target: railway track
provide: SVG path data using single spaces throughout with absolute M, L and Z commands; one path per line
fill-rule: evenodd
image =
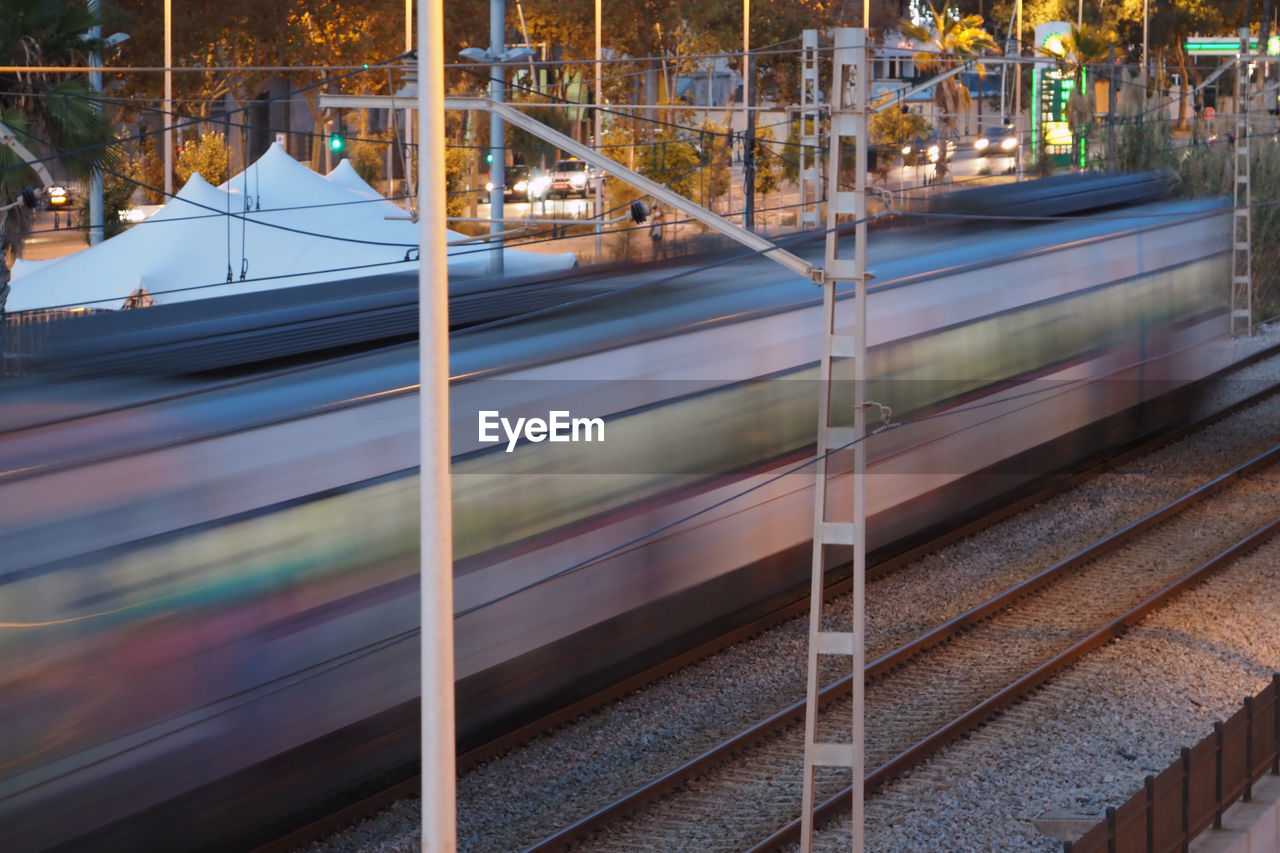
M 686 740 L 686 735 L 671 730 L 674 724 L 665 719 L 635 719 L 621 724 L 605 710 L 603 721 L 595 722 L 591 714 L 605 704 L 616 702 L 623 706 L 622 715 L 644 713 L 624 710 L 634 695 L 654 694 L 649 704 L 687 702 L 685 695 L 695 689 L 677 680 L 685 677 L 684 672 L 671 677 L 678 682 L 669 689 L 663 688 L 664 674 L 688 666 L 691 670 L 705 669 L 706 663 L 697 663 L 725 647 L 731 648 L 713 660 L 736 654 L 736 662 L 727 663 L 728 669 L 756 666 L 768 652 L 759 651 L 759 638 L 786 630 L 786 621 L 806 612 L 806 606 L 800 605 L 774 614 L 770 619 L 757 622 L 716 643 L 689 653 L 612 690 L 591 699 L 476 751 L 460 755 L 460 849 L 488 850 L 529 848 L 539 837 L 549 841 L 549 846 L 572 842 L 569 837 L 554 842 L 554 829 L 563 825 L 563 816 L 580 817 L 602 812 L 615 800 L 621 800 L 628 789 L 641 789 L 637 779 L 646 772 L 653 772 L 645 780 L 672 773 L 672 762 L 684 760 L 700 772 L 710 772 L 716 760 L 709 754 L 726 739 L 728 720 L 744 729 L 764 716 L 757 706 L 747 712 L 736 708 L 718 707 L 708 711 L 704 731 Z M 1144 454 L 1189 434 L 1190 449 L 1183 454 L 1198 463 L 1190 466 L 1184 460 L 1175 465 L 1176 476 L 1156 475 L 1151 490 L 1131 483 L 1120 489 L 1131 493 L 1124 501 L 1138 507 L 1143 491 L 1170 493 L 1172 479 L 1182 478 L 1193 467 L 1200 471 L 1214 453 L 1205 451 L 1197 432 L 1215 421 L 1229 419 L 1261 401 L 1273 407 L 1274 390 L 1266 380 L 1251 379 L 1253 393 L 1245 394 L 1232 405 L 1218 405 L 1215 414 L 1205 416 L 1187 428 L 1098 462 L 1092 469 L 1050 485 L 1041 492 L 948 535 L 947 540 L 965 538 L 964 542 L 942 552 L 942 570 L 955 569 L 956 561 L 969 562 L 973 560 L 973 550 L 986 534 L 973 535 L 975 531 L 1012 514 L 1014 524 L 1021 524 L 1016 514 L 1056 493 L 1077 485 L 1074 513 L 1079 519 L 1079 528 L 1086 528 L 1085 515 L 1092 522 L 1097 496 L 1092 491 L 1100 480 L 1144 478 Z M 939 571 L 927 568 L 930 560 L 920 560 L 920 555 L 930 548 L 921 547 L 878 566 L 879 583 L 924 590 L 932 585 L 924 571 Z M 357 833 L 360 838 L 416 838 L 416 803 L 402 801 L 378 820 L 365 822 Z M 925 625 L 925 616 L 916 613 L 916 620 L 900 620 L 902 624 L 876 628 L 876 620 L 869 621 L 869 629 L 882 631 L 877 643 L 869 636 L 869 651 L 886 658 L 893 647 L 906 646 L 905 641 L 946 619 L 937 619 Z M 339 823 L 329 819 L 291 836 L 294 841 L 320 838 L 354 821 L 360 811 L 371 816 L 398 798 L 395 794 L 369 798 L 361 809 L 350 809 Z M 632 724 L 637 730 L 652 725 L 654 730 L 653 748 L 648 734 L 639 739 L 631 736 L 621 753 L 609 742 L 604 730 Z M 630 766 L 596 777 L 593 763 L 612 751 L 614 759 Z M 543 770 L 539 765 L 560 753 L 576 750 L 583 753 L 580 761 L 559 762 L 559 769 Z M 503 791 L 503 803 L 495 808 L 493 803 L 476 805 L 476 799 L 493 790 L 495 784 Z M 801 669 L 790 698 L 799 698 L 803 693 L 803 648 L 795 655 Z M 776 708 L 789 701 L 786 686 L 769 686 Z M 338 837 L 307 849 L 318 850 L 351 849 Z M 1009 587 L 1026 579 L 1029 572 L 1016 566 L 1009 570 Z M 1044 521 L 1034 520 L 1026 524 L 1032 532 L 1026 539 L 1042 538 Z M 740 847 L 750 847 L 778 827 L 772 826 L 744 841 Z M 839 596 L 846 591 L 847 583 L 835 583 L 828 590 L 828 599 Z M 837 796 L 848 784 L 847 774 L 843 783 L 828 785 L 829 793 Z M 754 639 L 743 645 L 751 651 L 736 653 L 734 644 L 754 635 Z M 1259 353 L 1250 362 L 1276 356 L 1273 348 Z M 560 741 L 565 730 L 571 731 L 566 740 L 577 738 L 577 744 L 561 745 Z M 1266 446 L 1261 441 L 1239 441 L 1239 447 Z M 843 812 L 837 801 L 824 806 L 828 811 Z M 1086 541 L 1076 529 L 1074 543 L 1081 548 Z M 592 849 L 603 843 L 601 835 L 594 835 L 590 845 Z M 1024 554 L 1020 561 L 1029 566 L 1038 560 Z M 701 818 L 686 816 L 687 824 L 696 826 Z M 1236 447 L 1236 439 L 1227 437 L 1224 447 Z M 292 849 L 293 845 L 274 845 L 270 849 Z M 1274 435 L 1274 431 L 1263 425 L 1261 433 Z M 624 806 L 613 809 L 614 816 L 627 810 Z M 1275 373 L 1267 366 L 1263 366 L 1263 376 Z M 799 759 L 791 768 L 799 776 Z M 1271 415 L 1256 415 L 1265 424 Z M 608 837 L 609 830 L 591 830 Z M 773 624 L 782 624 L 782 629 L 768 630 Z M 1065 557 L 1069 552 L 1059 547 L 1060 556 Z M 581 827 L 572 836 L 582 838 Z M 660 757 L 644 753 L 661 751 Z M 724 845 L 710 843 L 710 850 Z M 881 784 L 885 777 L 878 778 L 874 784 Z M 1146 507 L 1156 506 L 1148 499 Z M 1002 545 L 1001 552 L 1012 550 Z M 1221 437 L 1211 440 L 1223 443 Z M 1128 517 L 1136 517 L 1131 509 Z
M 486 762 L 517 744 L 525 743 L 557 726 L 580 716 L 646 684 L 651 684 L 665 673 L 681 668 L 714 653 L 719 649 L 766 630 L 772 624 L 782 622 L 808 610 L 803 604 L 779 611 L 770 618 L 745 627 L 735 634 L 669 662 L 661 668 L 646 673 L 627 684 L 620 685 L 609 693 L 599 695 L 577 706 L 565 710 L 554 717 L 545 719 L 500 741 L 492 743 L 483 748 L 459 756 L 459 768 L 465 780 L 468 771 L 478 767 L 483 769 Z M 664 796 L 662 785 L 679 785 L 679 771 L 668 771 L 674 775 L 627 805 L 623 805 L 624 797 L 618 797 L 612 805 L 602 805 L 604 795 L 594 789 L 589 769 L 582 768 L 582 784 L 591 790 L 582 797 L 575 797 L 574 802 L 533 804 L 528 807 L 534 810 L 540 807 L 553 810 L 563 807 L 562 813 L 576 815 L 591 814 L 593 823 L 576 826 L 568 832 L 548 835 L 544 846 L 536 849 L 555 849 L 573 843 L 573 838 L 590 837 L 592 833 L 609 832 L 600 828 L 623 813 L 633 811 L 637 802 Z M 1045 499 L 1046 495 L 1065 490 L 1102 472 L 1118 468 L 1154 447 L 1228 416 L 1267 397 L 1274 392 L 1269 389 L 1263 389 L 1173 435 L 1133 448 L 1130 452 L 1101 461 L 1092 469 L 1066 480 L 1061 480 L 1047 487 L 1044 492 L 1030 496 L 997 514 L 1000 518 L 1019 512 L 1028 506 Z M 468 821 L 464 820 L 460 827 L 460 846 L 466 849 L 511 849 L 528 846 L 537 836 L 527 837 L 517 844 L 500 832 L 496 835 L 500 840 L 467 837 Z M 708 743 L 700 751 L 700 758 L 688 762 L 683 773 L 708 774 L 719 759 L 715 758 L 715 745 L 725 738 L 717 738 L 714 743 Z M 877 567 L 878 574 L 886 575 L 918 558 L 928 548 L 922 548 L 904 554 Z M 929 720 L 925 719 L 916 723 L 918 737 L 913 740 L 905 736 L 897 751 L 902 751 L 923 739 L 942 725 L 929 726 Z M 746 840 L 742 846 L 748 847 L 775 830 L 790 818 L 783 816 L 776 823 L 763 829 Z M 969 535 L 973 530 L 992 523 L 996 517 L 988 517 L 953 533 L 947 540 L 957 539 Z M 914 651 L 902 651 L 895 656 L 886 653 L 875 665 L 892 669 L 901 656 L 920 653 L 918 648 Z M 395 798 L 389 795 L 381 798 L 372 798 L 365 803 L 365 813 L 369 815 Z M 315 826 L 292 837 L 294 841 L 320 837 L 323 833 Z M 849 781 L 847 775 L 842 784 L 830 784 L 825 792 L 837 798 Z M 835 583 L 828 592 L 832 598 L 845 592 L 846 583 Z M 925 645 L 950 642 L 939 633 L 930 640 L 919 639 Z M 889 764 L 888 774 L 875 777 L 873 784 L 880 785 L 895 773 Z M 824 809 L 839 812 L 841 808 L 837 801 L 824 805 Z M 686 825 L 696 825 L 700 820 L 686 814 L 683 819 Z M 1257 355 L 1258 360 L 1275 355 L 1274 351 L 1269 350 Z M 514 800 L 520 799 L 524 794 L 511 790 L 510 797 Z M 790 763 L 798 779 L 799 760 Z M 333 821 L 325 821 L 331 832 L 336 827 Z M 591 844 L 593 849 L 602 842 L 598 836 Z M 1024 587 L 1018 595 L 1027 595 L 1032 591 Z M 830 692 L 839 694 L 842 688 L 836 685 Z M 983 621 L 982 615 L 974 614 L 969 618 Z M 883 752 L 894 752 L 893 746 L 884 747 Z M 960 622 L 948 629 L 960 630 Z M 499 774 L 512 771 L 507 769 L 494 771 Z M 399 806 L 396 810 L 402 814 L 407 810 Z M 627 825 L 635 825 L 636 818 L 632 818 Z M 274 845 L 269 849 L 290 849 Z M 562 786 L 558 791 L 562 797 L 565 791 Z M 528 784 L 535 785 L 536 781 L 530 779 Z M 349 813 L 344 822 L 351 822 Z M 625 847 L 634 842 L 627 842 L 621 846 Z M 542 740 L 555 739 L 553 735 Z M 587 806 L 592 797 L 597 798 Z M 877 766 L 872 761 L 868 766 Z M 799 802 L 798 793 L 794 802 Z M 597 787 L 608 788 L 608 784 Z M 699 790 L 704 786 L 700 781 Z M 935 542 L 931 547 L 938 547 Z M 331 847 L 322 849 L 339 849 Z
M 1276 493 L 1280 454 L 1280 445 L 1152 514 L 872 662 L 867 668 L 867 764 L 875 769 L 863 782 L 868 794 L 934 754 L 1229 561 L 1275 534 L 1280 526 L 1280 494 Z M 587 839 L 592 850 L 657 849 L 780 849 L 797 840 L 804 705 L 798 702 L 693 760 L 529 848 L 538 851 L 565 850 Z M 844 812 L 852 790 L 834 773 L 820 775 L 819 820 Z M 830 728 L 849 716 L 849 676 L 824 688 L 821 714 Z

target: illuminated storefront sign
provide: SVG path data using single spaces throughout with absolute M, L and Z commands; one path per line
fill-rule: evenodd
M 1068 118 L 1068 105 L 1075 88 L 1073 76 L 1063 71 L 1051 60 L 1046 58 L 1033 66 L 1033 110 L 1031 118 L 1031 154 L 1037 161 L 1043 156 L 1061 166 L 1070 162 L 1073 140 Z M 1050 22 L 1036 26 L 1035 39 L 1042 52 L 1060 56 L 1066 53 L 1065 40 L 1072 26 L 1066 22 Z M 1081 139 L 1078 157 L 1081 168 L 1085 165 L 1085 141 Z M 1082 86 L 1085 78 L 1081 75 Z

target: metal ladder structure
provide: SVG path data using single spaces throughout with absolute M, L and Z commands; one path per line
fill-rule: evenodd
M 818 67 L 818 32 L 815 28 L 802 31 L 802 64 L 800 94 L 800 129 L 799 133 L 800 151 L 800 163 L 798 184 L 800 209 L 799 222 L 801 227 L 817 227 L 820 221 L 821 189 L 819 168 L 820 118 Z
M 823 317 L 811 583 L 801 840 L 801 851 L 812 851 L 817 767 L 846 767 L 852 772 L 852 851 L 863 850 L 864 706 L 865 526 L 865 412 L 866 344 L 866 227 L 867 135 L 869 72 L 867 30 L 844 28 L 834 30 L 835 38 L 828 159 L 827 228 L 824 275 L 815 279 L 823 287 Z M 840 655 L 851 657 L 853 700 L 849 741 L 818 742 L 819 656 Z M 853 547 L 853 623 L 847 631 L 822 630 L 823 589 L 828 546 Z M 852 508 L 828 487 L 829 452 L 850 447 L 855 460 Z M 836 365 L 852 359 L 853 413 L 832 411 L 832 391 Z M 836 291 L 839 283 L 854 282 L 853 335 L 848 332 L 848 317 L 843 318 L 843 331 L 838 331 Z M 856 143 L 851 191 L 842 188 L 840 164 L 848 142 Z M 842 253 L 837 228 L 851 220 L 855 223 L 853 254 Z M 830 520 L 827 513 L 840 510 L 850 519 Z M 845 425 L 852 414 L 852 426 Z
M 1251 42 L 1249 30 L 1240 29 L 1241 49 L 1237 62 L 1236 115 L 1234 158 L 1234 202 L 1232 231 L 1231 334 L 1252 335 L 1251 212 L 1249 115 L 1250 70 L 1254 57 L 1250 54 Z

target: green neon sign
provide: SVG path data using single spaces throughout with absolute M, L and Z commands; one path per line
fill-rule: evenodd
M 1184 43 L 1183 48 L 1190 53 L 1213 54 L 1235 54 L 1240 52 L 1240 41 L 1236 39 L 1223 39 L 1209 40 L 1193 39 Z M 1280 36 L 1270 36 L 1267 42 L 1267 55 L 1280 55 Z M 1250 51 L 1256 51 L 1258 46 L 1258 39 L 1252 38 L 1250 42 Z

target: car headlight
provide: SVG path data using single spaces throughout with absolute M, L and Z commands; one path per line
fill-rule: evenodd
M 526 192 L 528 188 L 528 181 L 521 180 L 516 182 L 513 188 L 516 192 Z
M 544 194 L 550 183 L 550 178 L 546 176 L 540 176 L 529 182 L 529 191 L 531 195 L 540 196 Z
M 491 192 L 492 192 L 493 188 L 493 186 L 492 182 L 487 182 L 485 186 L 486 191 Z
M 1018 142 L 1016 137 L 1010 136 L 1001 141 L 1001 148 L 1005 150 L 1012 150 L 1017 146 Z
M 586 175 L 579 173 L 571 176 L 570 183 L 576 187 L 581 187 L 585 185 L 586 181 Z
M 912 151 L 912 147 L 908 145 L 903 147 L 901 153 L 904 155 L 909 155 Z
M 975 141 L 974 145 L 976 149 L 980 151 L 984 150 L 988 147 L 989 143 L 989 139 L 982 137 Z
M 938 145 L 930 145 L 927 150 L 928 155 L 932 158 L 937 158 L 939 151 Z

